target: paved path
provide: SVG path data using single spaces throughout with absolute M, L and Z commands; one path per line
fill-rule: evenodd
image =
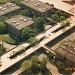
M 46 66 L 48 70 L 53 74 L 51 75 L 64 75 L 59 73 L 57 68 L 55 66 L 48 62 Z

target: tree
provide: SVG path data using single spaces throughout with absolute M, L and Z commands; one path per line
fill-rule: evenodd
M 5 26 L 3 22 L 0 21 L 0 34 L 4 33 Z
M 66 20 L 65 19 L 65 17 L 64 16 L 60 16 L 60 21 Z
M 39 43 L 40 40 L 34 37 L 31 38 L 27 40 L 29 41 L 27 42 L 31 43 L 32 46 L 37 45 L 35 44 Z
M 54 54 L 50 52 L 49 52 L 48 56 L 50 60 L 54 58 Z
M 3 45 L 3 41 L 1 45 L 0 43 L 0 54 L 4 53 L 5 51 L 5 47 Z
M 51 16 L 51 20 L 52 19 L 59 22 L 59 16 L 56 14 L 52 14 Z
M 56 14 L 59 16 L 61 16 L 62 12 L 61 10 L 56 10 L 55 13 Z
M 62 28 L 63 27 L 67 27 L 66 26 L 70 25 L 70 21 L 69 20 L 65 20 L 65 21 L 61 23 Z
M 20 14 L 21 12 L 21 16 L 22 15 L 28 16 L 29 15 L 29 11 L 25 9 L 21 10 Z
M 30 38 L 35 36 L 35 31 L 29 27 L 27 27 L 23 29 L 21 33 L 21 37 L 22 41 L 25 41 L 29 39 Z
M 39 32 L 40 30 L 40 32 L 45 30 L 44 23 L 45 25 L 45 22 L 43 18 L 42 17 L 38 17 L 37 19 L 36 17 L 36 27 Z
M 21 65 L 22 68 L 26 70 L 30 68 L 31 67 L 31 63 L 30 60 L 25 60 Z
M 46 73 L 46 68 L 47 70 L 46 65 L 48 61 L 48 59 L 47 58 L 43 58 L 42 62 L 40 64 L 40 70 L 42 71 L 43 75 Z
M 38 66 L 38 56 L 32 56 L 31 60 L 32 64 L 32 68 L 31 69 L 34 74 L 38 72 L 39 71 Z

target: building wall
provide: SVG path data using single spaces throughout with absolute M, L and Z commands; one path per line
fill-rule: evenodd
M 9 34 L 12 38 L 16 40 L 20 40 L 21 36 L 21 32 L 23 28 L 19 30 L 13 26 L 6 23 L 6 27 L 7 31 L 6 29 L 7 33 L 9 33 Z M 34 24 L 29 25 L 29 27 L 31 27 L 35 24 L 33 23 Z
M 10 36 L 14 39 L 18 40 L 19 39 L 21 35 L 21 31 L 12 26 L 8 24 L 6 24 L 7 30 L 7 34 L 8 32 Z
M 34 9 L 22 4 L 21 3 L 21 7 L 26 9 L 30 11 L 31 14 L 33 14 L 33 16 L 38 16 L 45 17 L 45 18 L 49 16 L 50 12 L 50 10 L 53 10 L 51 9 L 50 9 L 43 13 Z
M 66 63 L 68 63 L 68 65 L 75 67 L 75 63 L 61 55 L 57 53 L 56 52 L 56 57 L 62 60 Z

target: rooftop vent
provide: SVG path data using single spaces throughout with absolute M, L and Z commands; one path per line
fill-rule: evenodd
M 25 22 L 29 21 L 27 20 L 29 19 L 21 17 L 20 19 L 24 21 Z
M 19 25 L 18 21 L 16 24 L 17 25 Z
M 66 42 L 65 45 L 66 46 L 68 46 L 70 44 Z
M 4 7 L 0 7 L 0 10 L 4 9 L 2 8 Z
M 30 0 L 25 0 L 27 2 Z
M 2 11 L 6 10 L 6 8 L 2 8 Z
M 37 6 L 36 2 L 35 4 L 34 2 L 34 6 Z
M 17 5 L 15 4 L 10 5 L 13 7 L 14 7 Z
M 26 21 L 24 22 L 27 22 L 27 19 L 26 18 L 22 20 Z
M 12 21 L 12 23 L 16 23 L 16 21 Z
M 43 8 L 43 10 L 46 10 L 46 8 Z
M 35 4 L 40 5 L 40 3 L 38 2 Z
M 23 20 L 23 17 L 19 18 L 22 20 Z
M 1 10 L 3 7 L 0 7 Z
M 12 5 L 14 3 L 10 3 L 7 5 Z

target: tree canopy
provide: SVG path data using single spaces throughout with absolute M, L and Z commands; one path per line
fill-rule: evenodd
M 54 21 L 59 21 L 59 16 L 56 14 L 52 14 L 51 17 L 51 19 L 56 20 Z
M 29 38 L 34 37 L 36 32 L 32 29 L 29 27 L 27 27 L 23 29 L 21 35 L 21 40 L 24 41 L 28 40 Z
M 3 22 L 0 21 L 0 34 L 4 33 L 5 26 Z
M 37 19 L 36 17 L 36 27 L 39 32 L 40 30 L 40 32 L 45 30 L 44 23 L 45 25 L 45 21 L 42 17 L 38 17 Z

